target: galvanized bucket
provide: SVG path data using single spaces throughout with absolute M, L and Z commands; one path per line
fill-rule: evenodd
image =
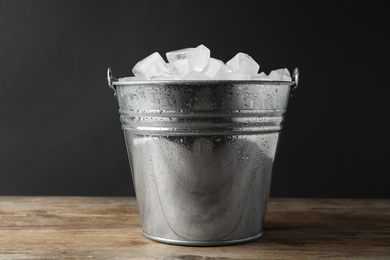
M 297 87 L 298 79 L 298 69 L 294 69 L 292 82 L 277 81 L 119 81 L 112 76 L 112 72 L 108 68 L 108 84 L 115 92 L 119 105 L 120 118 L 125 139 L 144 235 L 152 240 L 172 244 L 199 246 L 224 245 L 241 243 L 257 239 L 262 235 L 264 219 L 269 196 L 272 168 L 283 120 L 291 90 Z

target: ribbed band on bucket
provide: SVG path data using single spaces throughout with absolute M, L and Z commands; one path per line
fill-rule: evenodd
M 121 115 L 122 129 L 126 131 L 130 131 L 134 133 L 143 134 L 161 135 L 166 134 L 190 135 L 205 134 L 225 134 L 230 132 L 236 134 L 247 134 L 263 132 L 276 132 L 281 130 L 284 116 L 285 110 L 266 110 L 232 111 L 229 113 L 217 113 L 210 111 L 203 111 L 195 113 L 167 111 L 162 112 L 158 111 L 144 111 L 140 112 L 130 111 L 125 111 L 121 109 L 119 111 Z

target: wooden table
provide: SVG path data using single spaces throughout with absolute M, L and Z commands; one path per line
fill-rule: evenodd
M 191 247 L 168 245 L 149 240 L 143 236 L 135 198 L 129 197 L 16 197 L 0 196 L 0 259 L 51 259 L 55 258 L 100 259 L 162 259 L 169 260 L 180 259 L 184 260 L 241 259 L 390 259 L 390 200 L 346 199 L 293 199 L 271 198 L 266 216 L 264 236 L 257 241 L 240 245 L 213 247 Z

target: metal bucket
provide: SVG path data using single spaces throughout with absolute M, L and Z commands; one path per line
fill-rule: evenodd
M 108 84 L 115 92 L 119 105 L 119 109 L 142 225 L 144 235 L 152 240 L 172 244 L 199 246 L 224 245 L 241 243 L 257 239 L 262 235 L 264 219 L 269 196 L 272 168 L 283 120 L 291 90 L 298 85 L 298 69 L 294 70 L 292 82 L 273 81 L 135 81 L 121 82 L 114 78 L 108 68 Z

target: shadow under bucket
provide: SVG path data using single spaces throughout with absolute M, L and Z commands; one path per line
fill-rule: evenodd
M 298 82 L 298 69 L 294 70 L 292 81 L 119 81 L 112 77 L 111 69 L 107 69 L 109 85 L 114 90 L 119 104 L 119 109 L 142 225 L 144 235 L 152 240 L 172 244 L 199 246 L 224 245 L 241 243 L 257 239 L 262 235 L 264 219 L 270 190 L 272 168 L 282 125 L 291 89 L 296 87 Z

